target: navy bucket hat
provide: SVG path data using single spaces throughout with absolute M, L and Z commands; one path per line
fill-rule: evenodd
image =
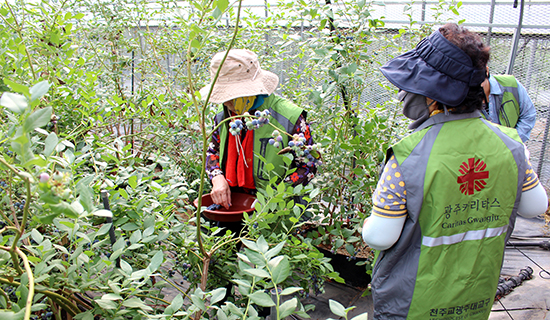
M 486 79 L 486 69 L 475 69 L 470 58 L 466 53 L 446 39 L 438 30 L 429 36 L 421 40 L 415 48 L 387 62 L 380 70 L 389 81 L 401 90 L 425 96 L 451 107 L 458 106 L 463 102 L 471 86 L 479 86 Z

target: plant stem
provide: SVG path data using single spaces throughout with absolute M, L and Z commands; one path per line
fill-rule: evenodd
M 25 269 L 26 270 L 29 284 L 29 291 L 27 297 L 25 313 L 25 320 L 29 320 L 30 318 L 33 300 L 34 298 L 34 276 L 28 260 L 26 256 L 20 249 L 16 247 L 15 249 L 16 253 L 20 256 L 23 261 Z
M 5 0 L 5 3 L 9 10 L 14 20 L 15 26 L 16 27 L 14 27 L 10 25 L 11 28 L 18 34 L 21 39 L 21 40 L 24 44 L 24 38 L 22 32 L 22 26 L 20 26 L 17 20 L 17 18 L 12 9 L 8 1 L 9 0 Z M 36 78 L 36 75 L 30 53 L 26 45 L 25 46 L 25 50 L 31 71 L 34 79 Z M 5 22 L 7 23 L 7 21 L 2 17 L 4 16 L 0 15 Z

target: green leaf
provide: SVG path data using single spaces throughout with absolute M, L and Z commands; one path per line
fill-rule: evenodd
M 297 306 L 297 297 L 292 299 L 285 302 L 279 306 L 279 310 L 280 314 L 279 315 L 280 319 L 284 319 L 292 314 L 295 310 Z
M 51 121 L 52 107 L 47 107 L 45 108 L 39 109 L 32 113 L 25 121 L 23 125 L 23 131 L 26 133 L 30 132 L 37 128 L 44 126 Z
M 217 7 L 222 11 L 225 11 L 227 8 L 229 4 L 229 1 L 227 0 L 218 0 L 216 3 Z
M 0 105 L 1 105 L 5 107 L 11 111 L 15 113 L 21 113 L 27 109 L 29 105 L 26 97 L 22 95 L 9 92 L 4 92 L 0 98 Z
M 329 299 L 329 306 L 331 311 L 338 316 L 346 318 L 347 317 L 347 313 L 345 309 L 345 307 L 335 300 Z
M 279 256 L 277 257 L 272 259 L 268 264 L 270 268 L 272 275 L 272 279 L 274 283 L 280 283 L 284 281 L 290 274 L 290 265 L 287 257 L 285 256 Z
M 29 96 L 29 89 L 28 87 L 4 78 L 3 81 L 6 85 L 7 85 L 15 92 L 22 94 L 26 96 Z
M 98 236 L 103 235 L 107 233 L 111 227 L 112 223 L 105 223 L 107 224 L 103 224 L 99 230 L 97 231 L 96 236 Z
M 164 256 L 162 251 L 158 251 L 151 260 L 151 261 L 148 267 L 151 272 L 155 272 L 160 266 L 162 263 L 164 259 Z
M 102 296 L 101 299 L 106 300 L 123 300 L 123 299 L 120 295 L 112 293 L 109 293 Z
M 79 202 L 87 212 L 91 212 L 94 211 L 95 207 L 93 201 L 93 196 L 92 192 L 93 192 L 91 188 L 83 183 L 78 183 L 76 187 L 79 194 Z
M 110 310 L 115 309 L 117 308 L 117 304 L 115 302 L 108 300 L 98 299 L 94 301 L 103 309 L 106 309 Z
M 132 274 L 133 270 L 130 264 L 127 262 L 123 260 L 121 260 L 120 263 L 121 268 L 125 273 L 129 275 Z
M 193 294 L 192 296 L 191 294 L 191 299 L 194 305 L 203 311 L 207 310 L 205 305 L 204 300 L 203 300 L 199 297 L 198 296 Z
M 264 237 L 262 236 L 261 235 L 257 241 L 257 245 L 258 249 L 261 253 L 265 253 L 269 250 L 269 246 Z
M 152 311 L 153 309 L 145 304 L 143 301 L 138 298 L 132 298 L 122 302 L 123 306 L 130 308 L 137 308 L 141 309 L 145 311 Z
M 228 308 L 231 312 L 232 313 L 239 316 L 242 316 L 243 314 L 240 308 L 239 308 L 232 303 L 231 302 L 227 302 L 224 304 L 226 304 Z
M 46 81 L 42 81 L 31 87 L 30 92 L 30 96 L 31 96 L 30 100 L 31 102 L 42 97 L 42 96 L 46 94 L 50 87 L 50 84 Z
M 217 7 L 213 10 L 212 15 L 214 19 L 217 19 L 224 13 Z M 195 41 L 194 39 L 193 41 Z
M 266 259 L 259 253 L 246 248 L 245 251 L 246 258 L 252 263 L 255 265 L 262 267 L 266 265 Z
M 52 214 L 46 215 L 37 217 L 40 222 L 47 225 L 51 224 L 56 217 L 59 216 L 60 213 L 54 213 Z
M 25 311 L 25 307 L 18 312 L 16 313 L 12 311 L 0 310 L 0 319 L 5 320 L 20 320 L 24 319 Z
M 51 205 L 52 211 L 59 213 L 61 213 L 70 218 L 77 218 L 78 216 L 77 212 L 74 209 L 71 205 L 66 202 L 63 201 L 58 204 Z
M 31 232 L 31 236 L 34 241 L 39 244 L 42 243 L 43 239 L 43 237 L 41 233 L 35 229 L 34 228 Z
M 128 179 L 128 183 L 132 189 L 135 189 L 137 186 L 137 177 L 135 176 L 130 176 Z
M 183 304 L 183 298 L 181 294 L 178 294 L 172 301 L 170 305 L 165 311 L 165 314 L 169 314 L 171 315 L 173 314 L 180 309 Z M 221 288 L 224 289 L 226 288 Z
M 137 231 L 133 232 L 129 239 L 132 244 L 139 242 L 142 238 L 142 235 L 141 230 L 135 230 Z
M 284 246 L 286 242 L 287 241 L 283 241 L 278 244 L 273 248 L 268 251 L 265 255 L 265 258 L 268 260 L 275 256 L 281 251 Z
M 268 272 L 262 269 L 250 268 L 248 269 L 244 269 L 243 271 L 253 276 L 263 278 L 269 278 L 270 276 Z
M 210 303 L 213 305 L 214 304 L 222 300 L 225 296 L 226 292 L 226 288 L 217 288 L 211 292 L 212 295 Z
M 366 312 L 364 313 L 363 313 L 352 318 L 351 320 L 368 320 L 368 313 Z
M 280 294 L 281 295 L 288 295 L 292 294 L 301 290 L 304 290 L 300 287 L 287 287 L 289 288 L 285 288 Z
M 272 299 L 270 295 L 261 290 L 259 290 L 248 296 L 253 302 L 254 303 L 263 307 L 268 307 L 275 306 L 275 304 Z
M 58 138 L 55 132 L 51 132 L 47 137 L 45 140 L 44 155 L 45 157 L 49 157 L 50 156 L 57 145 L 58 143 Z
M 243 239 L 242 238 L 242 243 L 248 248 L 255 251 L 259 251 L 258 247 L 255 242 L 249 240 Z
M 112 212 L 109 210 L 104 209 L 101 209 L 94 211 L 92 214 L 96 216 L 103 217 L 112 218 L 113 216 Z

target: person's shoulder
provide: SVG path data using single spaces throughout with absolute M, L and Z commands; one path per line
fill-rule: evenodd
M 269 105 L 270 107 L 275 109 L 280 108 L 287 108 L 302 112 L 304 109 L 300 107 L 299 107 L 293 102 L 288 99 L 273 93 L 269 97 L 265 98 L 270 102 Z
M 505 86 L 510 86 L 515 85 L 519 82 L 515 76 L 503 74 L 504 75 L 491 75 L 491 78 L 493 78 L 499 83 Z
M 491 125 L 495 127 L 502 132 L 511 139 L 522 144 L 523 144 L 521 138 L 520 138 L 516 128 L 514 128 L 508 127 L 500 124 L 492 123 L 492 122 L 488 124 Z

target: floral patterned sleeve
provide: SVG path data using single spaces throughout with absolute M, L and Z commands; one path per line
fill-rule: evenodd
M 219 160 L 220 132 L 219 128 L 213 132 L 209 146 L 207 150 L 206 168 L 206 172 L 210 180 L 214 177 L 223 173 L 220 166 Z M 218 122 L 215 116 L 214 123 L 214 127 L 218 125 Z
M 296 171 L 286 178 L 286 181 L 292 183 L 293 186 L 296 186 L 300 184 L 307 185 L 313 178 L 317 171 L 315 164 L 308 166 L 307 163 L 307 159 L 303 157 L 298 157 L 293 151 L 294 160 L 292 166 L 296 168 Z M 300 116 L 294 127 L 292 134 L 298 134 L 303 133 L 306 140 L 305 145 L 314 145 L 310 130 L 310 125 L 307 123 L 304 115 L 300 115 Z

